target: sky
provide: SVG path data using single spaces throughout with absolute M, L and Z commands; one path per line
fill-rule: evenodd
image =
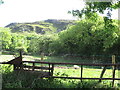
M 51 19 L 77 19 L 77 18 L 72 16 L 72 14 L 70 14 L 66 13 L 70 10 L 82 9 L 84 7 L 84 3 L 83 0 L 3 0 L 4 2 L 4 4 L 0 5 L 0 27 L 3 27 L 11 23 L 18 22 L 16 23 L 27 22 L 32 22 L 44 20 Z M 117 18 L 118 12 L 114 12 L 114 18 Z
M 4 4 L 0 5 L 0 27 L 3 26 L 4 26 L 12 22 L 31 22 L 43 20 L 50 19 L 76 19 L 72 16 L 73 15 L 66 13 L 70 10 L 83 8 L 84 6 L 83 2 L 79 0 L 73 0 L 75 1 L 71 0 L 3 0 L 4 2 Z

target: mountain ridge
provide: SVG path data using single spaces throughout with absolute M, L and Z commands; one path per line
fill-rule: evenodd
M 6 27 L 11 29 L 11 32 L 15 33 L 20 32 L 30 32 L 28 33 L 34 32 L 38 34 L 54 33 L 57 33 L 66 29 L 68 29 L 66 28 L 70 25 L 75 25 L 76 24 L 76 20 L 70 20 L 58 19 L 60 20 L 56 19 L 46 19 L 48 20 L 40 21 L 31 22 L 19 23 L 11 23 L 5 26 Z

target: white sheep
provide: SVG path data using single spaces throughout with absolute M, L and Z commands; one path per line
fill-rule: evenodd
M 72 66 L 76 69 L 81 68 L 77 65 Z

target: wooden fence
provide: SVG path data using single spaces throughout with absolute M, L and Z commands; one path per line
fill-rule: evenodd
M 45 74 L 45 72 L 48 74 L 42 76 L 44 77 L 48 77 L 48 78 L 50 77 L 55 78 L 59 78 L 74 79 L 80 79 L 82 81 L 84 79 L 85 79 L 99 80 L 100 83 L 102 80 L 112 80 L 112 86 L 114 86 L 114 81 L 116 80 L 120 80 L 120 78 L 115 78 L 115 73 L 116 69 L 120 67 L 120 64 L 114 64 L 116 63 L 112 64 L 89 64 L 73 63 L 57 63 L 49 62 L 33 61 L 22 61 L 22 55 L 20 52 L 20 56 L 8 62 L 4 62 L 0 63 L 1 64 L 12 64 L 14 66 L 14 70 L 17 71 L 22 71 L 20 70 L 25 71 L 37 71 L 41 73 L 44 72 Z M 55 65 L 80 65 L 81 67 L 80 73 L 80 77 L 65 77 L 57 76 L 53 76 Z M 99 78 L 83 78 L 83 66 L 98 66 L 103 67 L 103 69 L 101 73 Z M 113 67 L 112 78 L 103 78 L 103 76 L 105 72 L 107 67 Z M 47 64 L 47 66 L 44 65 L 44 66 L 40 64 Z M 27 62 L 28 64 L 28 65 L 26 64 Z M 39 65 L 39 66 L 37 65 L 38 63 Z M 43 72 L 40 72 L 41 71 Z
M 112 86 L 114 86 L 114 80 L 120 80 L 120 78 L 115 78 L 115 72 L 118 67 L 120 67 L 120 64 L 87 64 L 73 63 L 57 63 L 47 62 L 33 61 L 22 61 L 23 65 L 25 63 L 32 63 L 32 66 L 25 66 L 28 68 L 32 68 L 33 72 L 35 69 L 45 69 L 49 70 L 49 73 L 50 77 L 55 78 L 59 78 L 74 79 L 81 79 L 82 82 L 82 79 L 86 79 L 99 80 L 100 83 L 102 80 L 112 80 Z M 57 65 L 80 65 L 81 66 L 80 77 L 65 77 L 57 76 L 53 76 L 54 70 L 54 66 Z M 84 71 L 83 66 L 98 66 L 103 67 L 103 69 L 101 73 L 99 78 L 83 78 L 83 69 Z M 103 78 L 103 76 L 105 72 L 107 67 L 115 67 L 113 69 L 112 78 Z M 49 67 L 42 67 L 44 66 L 40 67 L 34 65 L 39 63 L 40 64 L 48 64 Z M 47 76 L 46 76 L 44 77 L 49 77 Z

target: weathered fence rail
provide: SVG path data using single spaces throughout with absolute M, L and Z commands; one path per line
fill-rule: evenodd
M 14 66 L 14 70 L 17 71 L 22 71 L 20 70 L 25 71 L 36 71 L 36 69 L 39 73 L 41 69 L 42 72 L 43 70 L 43 72 L 48 74 L 49 75 L 44 75 L 44 77 L 60 78 L 73 79 L 80 79 L 82 81 L 84 79 L 100 80 L 98 81 L 101 82 L 103 80 L 112 80 L 112 86 L 114 86 L 114 81 L 116 80 L 120 80 L 120 78 L 115 78 L 115 73 L 116 69 L 120 67 L 120 64 L 114 64 L 116 63 L 112 64 L 90 64 L 84 63 L 86 64 L 80 63 L 61 63 L 49 62 L 33 61 L 22 61 L 22 55 L 20 52 L 20 56 L 8 62 L 4 62 L 0 63 L 1 64 L 12 64 Z M 53 76 L 55 65 L 78 65 L 82 66 L 79 68 L 81 69 L 80 72 L 80 77 L 65 77 L 57 76 Z M 100 75 L 100 77 L 96 78 L 84 78 L 83 75 L 83 66 L 98 66 L 103 67 L 103 69 Z M 103 78 L 103 76 L 105 72 L 107 67 L 113 67 L 112 78 Z M 40 64 L 47 64 L 47 66 L 44 65 L 44 66 Z M 32 63 L 30 64 L 25 64 L 27 63 Z M 35 65 L 38 64 L 40 65 Z
M 92 64 L 84 63 L 86 64 L 82 63 L 61 63 L 51 62 L 47 62 L 35 61 L 21 61 L 24 63 L 25 62 L 32 63 L 36 63 L 47 64 L 51 64 L 64 65 L 79 65 L 92 66 L 120 66 L 120 64 Z
M 24 63 L 35 63 L 33 64 L 37 63 L 44 64 L 49 64 L 49 66 L 52 65 L 52 75 L 51 73 L 52 78 L 60 78 L 73 79 L 82 79 L 80 80 L 85 79 L 99 80 L 100 83 L 101 81 L 102 80 L 113 80 L 112 82 L 112 86 L 114 86 L 114 80 L 119 80 L 120 80 L 120 78 L 115 78 L 115 71 L 117 67 L 120 67 L 120 64 L 87 64 L 73 63 L 59 63 L 47 62 L 33 61 L 21 61 Z M 56 65 L 80 65 L 81 67 L 81 73 L 80 71 L 81 75 L 80 77 L 65 77 L 57 76 L 53 76 L 54 66 Z M 101 73 L 99 78 L 83 78 L 83 66 L 99 66 L 104 67 Z M 114 67 L 112 75 L 112 78 L 103 78 L 103 76 L 105 72 L 107 67 Z
M 114 80 L 120 80 L 120 78 L 115 78 L 115 72 L 117 67 L 120 67 L 120 64 L 88 64 L 74 63 L 60 63 L 48 62 L 34 61 L 21 61 L 20 63 L 18 60 L 16 65 L 15 62 L 13 64 L 14 68 L 15 71 L 24 70 L 25 72 L 27 68 L 28 72 L 29 70 L 32 71 L 36 71 L 36 69 L 43 70 L 48 70 L 48 75 L 47 75 L 43 77 L 50 78 L 48 77 L 57 78 L 74 79 L 80 79 L 81 81 L 85 79 L 98 80 L 99 80 L 100 83 L 102 80 L 112 80 L 112 86 L 114 86 Z M 80 70 L 81 69 L 80 73 L 80 77 L 65 77 L 57 76 L 53 76 L 54 70 L 55 66 L 54 68 L 55 65 L 80 65 L 81 66 Z M 84 71 L 83 66 L 99 66 L 104 67 L 101 73 L 99 78 L 84 78 L 83 75 L 83 69 Z M 112 75 L 112 78 L 103 78 L 103 76 L 105 72 L 107 67 L 114 67 Z M 48 64 L 48 66 L 37 66 L 34 64 Z M 25 63 L 32 63 L 31 67 L 30 65 L 25 65 Z M 8 63 L 3 62 L 5 63 L 1 63 L 4 64 L 12 64 L 12 63 L 6 62 Z M 16 58 L 19 59 L 20 61 L 20 58 Z M 19 63 L 21 64 L 18 64 Z

